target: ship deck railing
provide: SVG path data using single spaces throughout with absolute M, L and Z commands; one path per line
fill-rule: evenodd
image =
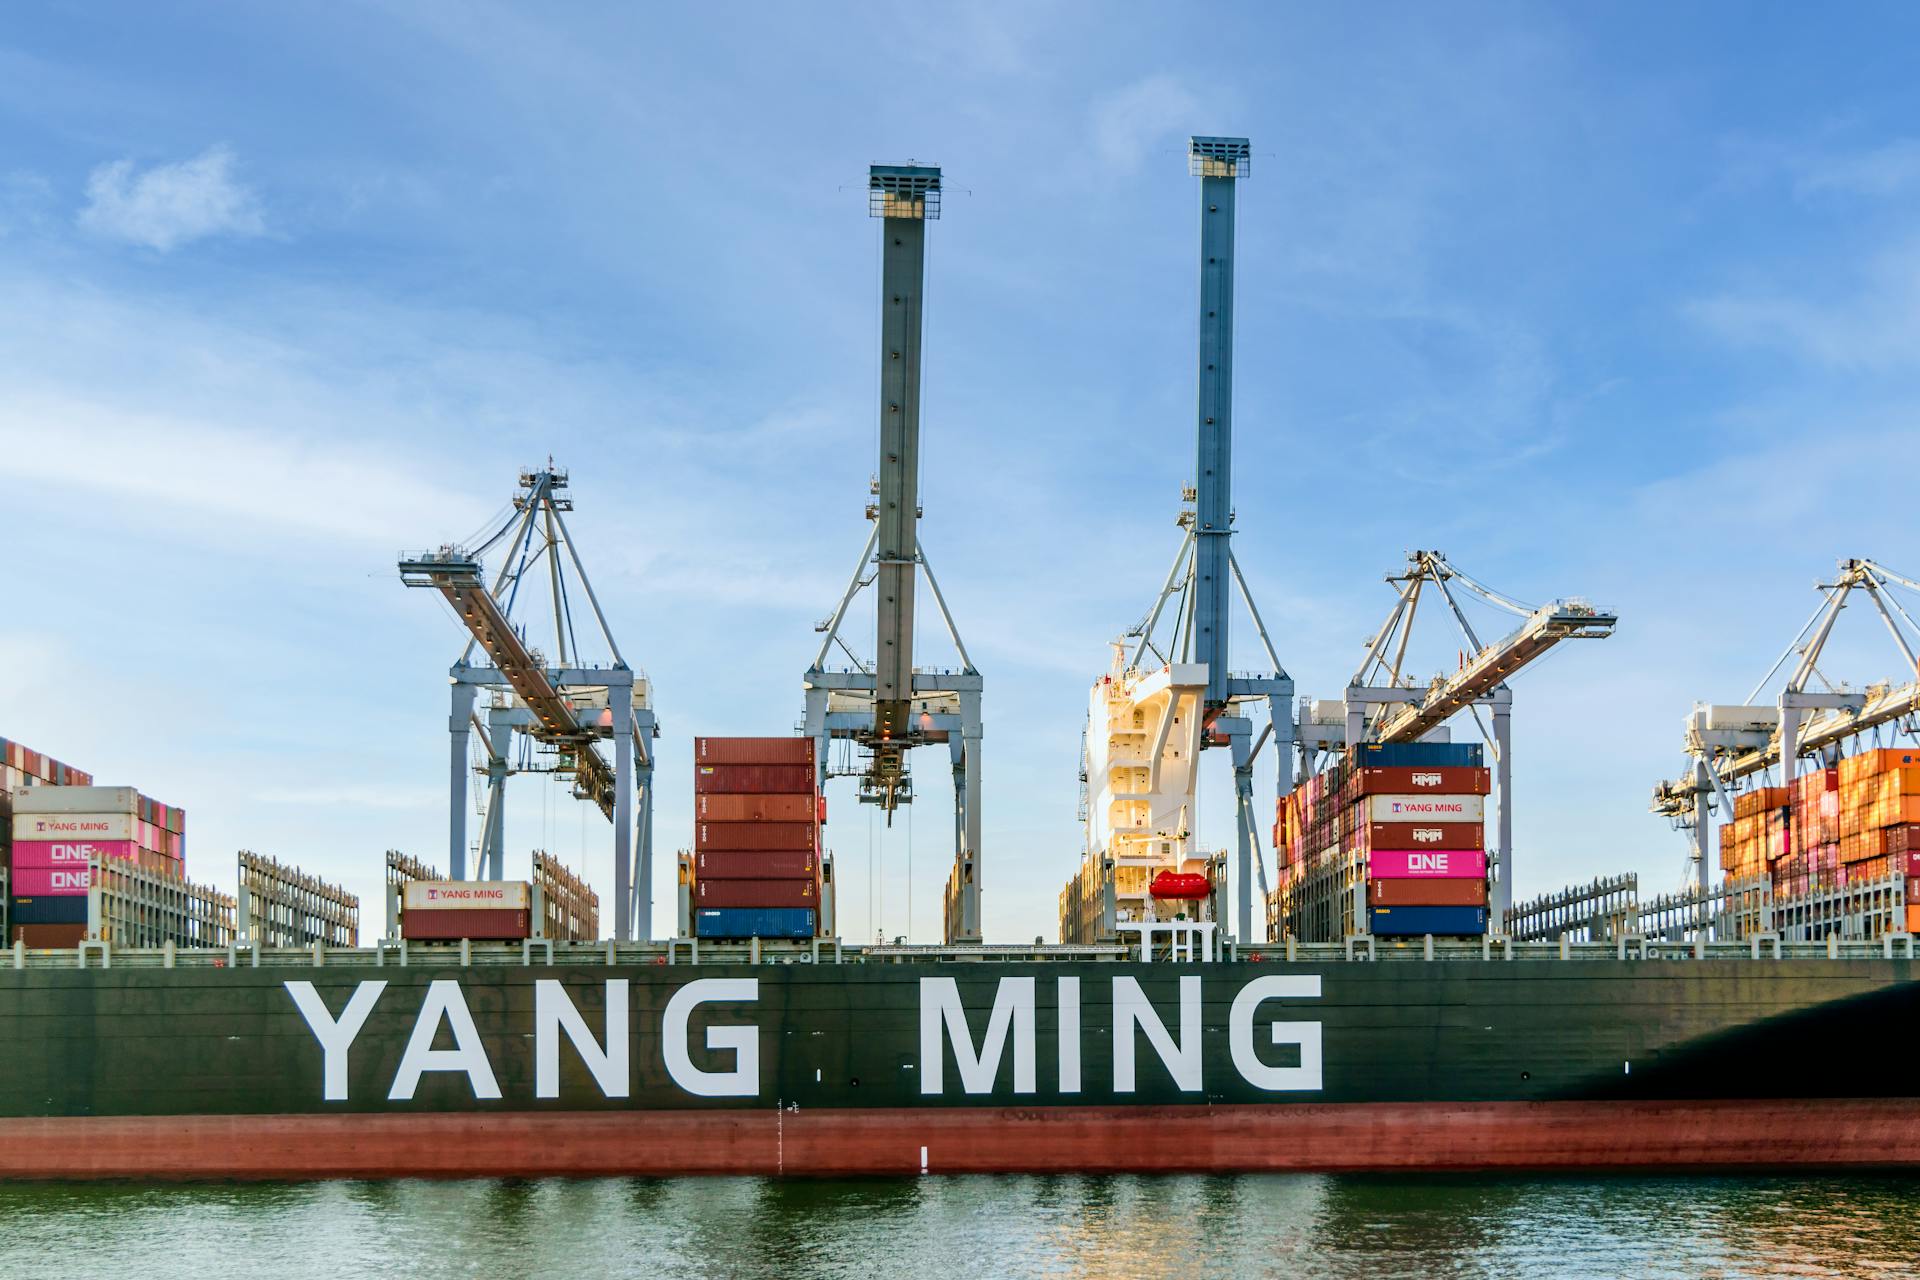
M 16 969 L 292 968 L 481 967 L 567 967 L 805 964 L 843 965 L 921 963 L 962 964 L 1139 963 L 1138 946 L 1113 944 L 850 945 L 838 940 L 731 942 L 682 939 L 654 942 L 553 942 L 537 939 L 522 943 L 472 942 L 421 945 L 390 940 L 364 947 L 259 948 L 243 941 L 221 948 L 123 948 L 92 940 L 75 949 L 30 949 L 19 943 L 0 956 L 0 966 Z M 1513 941 L 1496 935 L 1477 939 L 1352 937 L 1337 943 L 1280 942 L 1248 944 L 1223 941 L 1217 962 L 1153 960 L 1204 968 L 1209 963 L 1293 964 L 1502 963 L 1517 961 L 1687 963 L 1706 960 L 1729 961 L 1914 958 L 1914 935 L 1897 933 L 1870 940 L 1831 938 L 1814 942 L 1786 941 L 1771 933 L 1733 941 L 1676 940 L 1629 935 L 1602 941 Z

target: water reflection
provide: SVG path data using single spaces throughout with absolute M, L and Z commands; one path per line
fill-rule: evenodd
M 342 1276 L 643 1275 L 653 1277 L 1091 1276 L 1484 1277 L 1912 1276 L 1920 1273 L 1920 1181 L 1904 1178 L 1041 1177 L 785 1181 L 751 1179 L 336 1183 L 303 1185 L 0 1185 L 0 1277 L 267 1275 L 279 1280 Z

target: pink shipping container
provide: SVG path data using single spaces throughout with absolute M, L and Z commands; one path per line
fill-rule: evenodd
M 1485 850 L 1461 850 L 1429 849 L 1413 851 L 1373 850 L 1369 855 L 1369 874 L 1375 878 L 1407 878 L 1430 877 L 1463 878 L 1478 877 L 1484 879 L 1489 868 Z
M 59 867 L 85 867 L 91 858 L 115 858 L 132 861 L 138 857 L 139 847 L 132 841 L 61 841 L 17 840 L 12 846 L 12 864 L 15 869 L 45 869 Z
M 75 867 L 18 867 L 11 873 L 10 882 L 11 891 L 17 897 L 63 897 L 84 896 L 90 887 L 90 866 Z

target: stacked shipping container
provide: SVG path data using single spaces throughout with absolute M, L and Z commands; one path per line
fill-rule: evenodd
M 1471 936 L 1487 929 L 1487 863 L 1484 834 L 1484 804 L 1491 785 L 1478 744 L 1364 744 L 1345 753 L 1330 770 L 1305 780 L 1280 802 L 1273 836 L 1280 863 L 1279 883 L 1269 903 L 1270 932 L 1311 941 L 1332 941 L 1353 933 Z
M 184 880 L 184 812 L 144 796 L 131 787 L 55 785 L 29 788 L 13 797 L 10 853 L 11 923 L 30 946 L 72 946 L 84 933 L 88 918 L 88 890 L 92 882 L 90 863 L 117 859 L 166 880 Z M 58 926 L 34 929 L 22 936 L 17 930 L 30 926 Z
M 33 788 L 48 786 L 91 786 L 93 779 L 90 774 L 12 741 L 0 737 L 0 865 L 7 868 L 9 908 L 14 885 L 12 852 L 13 798 Z M 72 945 L 65 937 L 75 932 L 73 926 L 65 924 L 51 926 L 58 936 L 47 938 L 48 925 L 29 925 L 26 940 L 30 946 Z M 14 927 L 15 916 L 8 916 L 8 942 L 19 936 Z
M 695 739 L 695 845 L 691 860 L 691 909 L 694 936 L 707 938 L 814 937 L 820 931 L 822 891 L 820 829 L 824 816 L 817 778 L 813 738 L 700 738 Z
M 1778 902 L 1893 877 L 1906 877 L 1908 904 L 1920 897 L 1920 750 L 1873 749 L 1842 758 L 1835 765 L 1797 776 L 1790 787 L 1765 787 L 1734 797 L 1733 821 L 1720 826 L 1720 867 L 1729 879 L 1767 878 Z M 1920 933 L 1920 908 L 1908 905 L 1905 929 Z

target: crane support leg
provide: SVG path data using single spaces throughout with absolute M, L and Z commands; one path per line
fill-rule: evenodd
M 633 721 L 631 684 L 613 683 L 608 690 L 615 750 L 615 793 L 613 818 L 615 882 L 615 940 L 632 941 L 634 887 L 632 875 L 633 795 Z
M 962 765 L 963 778 L 956 778 L 956 805 L 962 810 L 958 826 L 963 840 L 957 851 L 957 919 L 950 922 L 950 943 L 979 942 L 982 936 L 981 911 L 981 872 L 979 854 L 981 839 L 981 796 L 982 792 L 981 751 L 983 731 L 979 690 L 960 693 L 963 758 Z
M 1511 694 L 1494 702 L 1492 709 L 1493 729 L 1497 754 L 1496 771 L 1498 810 L 1497 815 L 1497 858 L 1498 876 L 1494 886 L 1494 897 L 1491 923 L 1496 932 L 1504 931 L 1506 917 L 1511 912 L 1513 900 L 1513 830 L 1511 736 L 1510 732 Z
M 1789 705 L 1789 699 L 1784 695 L 1780 702 L 1779 732 L 1782 785 L 1787 789 L 1790 802 L 1796 778 L 1799 748 L 1799 732 L 1802 711 L 1798 705 Z
M 1290 713 L 1293 696 L 1293 686 L 1290 678 L 1283 677 L 1284 688 L 1268 698 L 1270 719 L 1275 739 L 1274 744 L 1277 760 L 1277 796 L 1285 797 L 1293 788 L 1295 779 L 1295 724 Z
M 1704 758 L 1696 758 L 1694 762 L 1694 812 L 1693 817 L 1692 868 L 1694 889 L 1705 892 L 1708 882 L 1708 870 L 1713 841 L 1710 814 L 1712 787 L 1708 765 Z
M 466 860 L 468 785 L 471 721 L 478 689 L 456 680 L 451 687 L 451 710 L 449 724 L 451 739 L 450 766 L 449 863 L 453 880 L 465 880 Z
M 486 814 L 477 869 L 479 879 L 503 879 L 505 784 L 510 771 L 510 754 L 513 735 L 511 710 L 491 710 L 488 717 L 489 751 L 487 773 L 489 788 Z
M 639 816 L 637 834 L 639 867 L 634 893 L 636 908 L 635 930 L 638 940 L 652 941 L 653 873 L 653 769 L 652 753 L 650 748 L 638 765 L 637 794 Z
M 824 795 L 828 777 L 831 732 L 827 724 L 828 689 L 809 686 L 805 691 L 805 712 L 803 735 L 814 740 L 817 792 Z M 816 662 L 816 669 L 824 664 Z
M 1254 861 L 1258 854 L 1253 813 L 1253 775 L 1250 722 L 1243 717 L 1223 717 L 1215 721 L 1215 728 L 1228 733 L 1234 780 L 1236 819 L 1236 938 L 1243 942 L 1255 941 L 1253 933 Z

